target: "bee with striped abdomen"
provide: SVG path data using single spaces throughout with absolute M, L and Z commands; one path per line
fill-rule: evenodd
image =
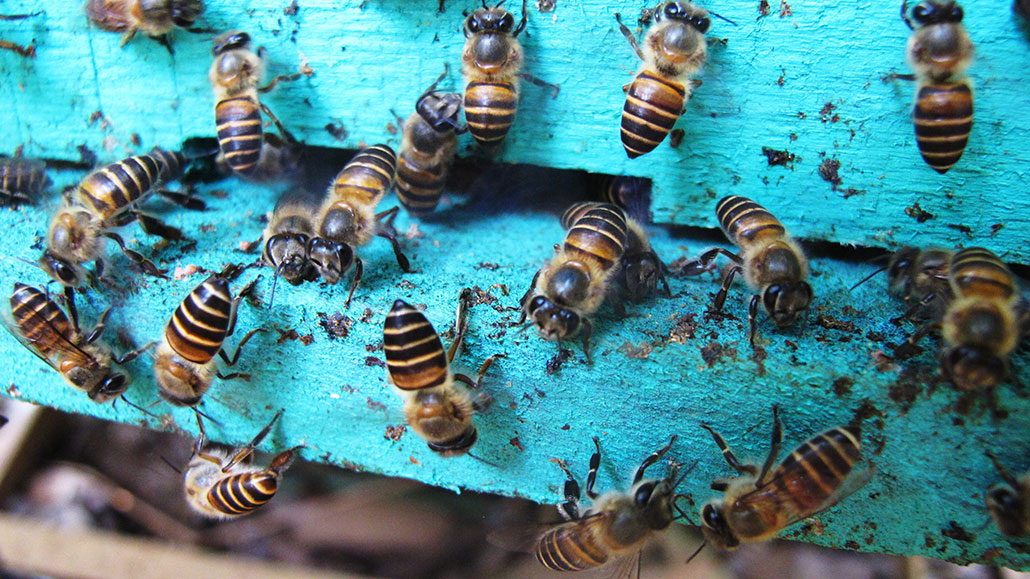
M 461 347 L 466 329 L 466 315 L 470 293 L 467 289 L 461 292 L 455 328 L 456 335 L 449 349 L 445 351 L 438 334 L 424 315 L 402 300 L 396 300 L 385 321 L 383 334 L 388 383 L 397 389 L 404 401 L 404 412 L 408 423 L 427 443 L 431 450 L 445 457 L 459 456 L 467 453 L 479 436 L 472 419 L 475 412 L 485 410 L 493 400 L 485 392 L 474 396 L 465 385 L 478 390 L 481 378 L 493 362 L 493 357 L 488 358 L 480 368 L 475 382 L 466 375 L 453 372 L 450 365 L 456 353 Z
M 973 46 L 969 36 L 962 24 L 963 11 L 957 2 L 950 0 L 924 0 L 915 5 L 909 18 L 907 0 L 903 0 L 901 11 L 902 19 L 913 32 L 908 41 L 906 51 L 908 63 L 915 73 L 917 84 L 916 98 L 912 113 L 917 143 L 924 161 L 939 173 L 945 173 L 960 159 L 966 146 L 973 122 L 973 95 L 970 80 L 963 74 L 973 58 Z
M 677 499 L 681 497 L 675 490 L 682 479 L 679 475 L 679 465 L 671 462 L 665 479 L 643 479 L 646 469 L 662 458 L 671 448 L 676 439 L 675 434 L 666 446 L 649 455 L 637 469 L 630 489 L 626 492 L 612 491 L 599 496 L 593 489 L 600 462 L 600 447 L 597 437 L 593 438 L 596 450 L 591 457 L 585 492 L 593 504 L 583 512 L 579 511 L 580 489 L 576 480 L 564 464 L 557 462 L 567 475 L 564 491 L 566 502 L 559 507 L 559 511 L 567 521 L 547 531 L 536 540 L 535 553 L 539 562 L 549 569 L 562 572 L 590 570 L 604 566 L 619 565 L 611 576 L 630 577 L 633 566 L 639 566 L 639 558 L 635 557 L 653 534 L 668 528 L 671 523 L 683 515 L 674 515 Z
M 732 282 L 737 273 L 742 272 L 748 286 L 758 292 L 752 298 L 749 309 L 750 343 L 754 347 L 757 328 L 757 313 L 759 301 L 778 327 L 790 326 L 799 314 L 807 310 L 813 298 L 812 288 L 807 281 L 808 263 L 801 248 L 787 233 L 783 225 L 768 211 L 753 201 L 740 196 L 727 196 L 720 200 L 716 208 L 717 218 L 726 237 L 743 251 L 740 256 L 721 248 L 713 248 L 684 266 L 682 272 L 686 275 L 696 275 L 710 270 L 715 259 L 720 254 L 727 255 L 734 263 L 724 276 L 713 306 L 715 310 L 721 310 Z
M 215 94 L 215 118 L 222 161 L 235 173 L 244 177 L 251 177 L 260 172 L 261 162 L 269 153 L 266 147 L 261 113 L 266 114 L 276 127 L 285 142 L 295 144 L 296 140 L 282 125 L 278 119 L 259 99 L 258 94 L 270 91 L 279 81 L 290 81 L 298 79 L 300 74 L 277 76 L 268 86 L 258 88 L 264 73 L 264 48 L 253 51 L 249 34 L 239 31 L 229 31 L 215 39 L 213 51 L 214 59 L 208 75 Z
M 0 157 L 0 201 L 9 204 L 35 203 L 38 195 L 52 183 L 46 172 L 46 166 L 43 161 L 18 157 Z
M 773 470 L 772 466 L 779 453 L 782 436 L 782 425 L 778 416 L 778 407 L 773 406 L 774 421 L 770 452 L 760 469 L 757 465 L 740 463 L 721 435 L 707 425 L 701 425 L 711 433 L 728 464 L 738 472 L 738 476 L 714 481 L 710 487 L 724 494 L 720 497 L 709 501 L 701 508 L 701 524 L 705 540 L 727 550 L 735 549 L 743 543 L 770 540 L 789 525 L 829 508 L 865 484 L 872 473 L 871 468 L 853 470 L 854 464 L 860 460 L 861 432 L 858 426 L 837 427 L 812 437 L 798 447 Z
M 173 27 L 190 28 L 205 9 L 203 0 L 88 0 L 86 7 L 87 16 L 94 24 L 106 31 L 123 33 L 121 45 L 125 45 L 140 31 L 164 45 L 172 53 L 171 37 Z
M 200 432 L 184 474 L 184 487 L 187 504 L 200 514 L 213 519 L 230 519 L 249 514 L 271 500 L 277 491 L 280 477 L 290 465 L 299 446 L 287 450 L 275 456 L 267 468 L 261 468 L 251 465 L 255 448 L 267 435 L 282 413 L 281 409 L 248 445 L 235 449 L 221 445 L 207 443 L 203 425 L 198 413 Z
M 256 279 L 233 297 L 229 287 L 229 280 L 239 273 L 237 266 L 230 265 L 222 272 L 211 276 L 192 291 L 177 308 L 166 326 L 162 341 L 155 352 L 154 371 L 161 398 L 176 406 L 196 406 L 216 376 L 224 380 L 248 375 L 235 373 L 223 376 L 218 371 L 214 359 L 217 354 L 229 366 L 235 365 L 243 346 L 257 332 L 265 331 L 264 328 L 256 328 L 247 333 L 240 342 L 233 357 L 229 357 L 223 348 L 224 340 L 233 334 L 236 323 L 236 313 L 239 302 L 253 291 Z
M 106 321 L 110 310 L 104 312 L 94 328 L 86 336 L 81 332 L 74 314 L 71 320 L 48 294 L 32 286 L 16 283 L 10 299 L 10 317 L 4 316 L 5 326 L 14 336 L 34 354 L 59 373 L 72 386 L 85 392 L 93 402 L 103 403 L 120 396 L 127 390 L 130 378 L 127 374 L 113 369 L 112 364 L 122 365 L 129 362 L 154 344 L 129 352 L 119 357 L 114 356 L 109 347 L 99 340 L 106 326 Z
M 262 236 L 262 259 L 265 264 L 275 269 L 274 280 L 281 276 L 289 283 L 295 285 L 315 279 L 316 273 L 308 257 L 308 244 L 315 234 L 315 221 L 320 202 L 318 196 L 302 189 L 289 189 L 281 195 L 274 208 L 271 216 Z M 273 280 L 272 298 L 274 296 L 275 284 Z
M 309 242 L 308 257 L 324 281 L 331 284 L 337 283 L 353 264 L 356 272 L 345 303 L 348 307 L 354 292 L 362 277 L 363 263 L 355 254 L 355 249 L 368 243 L 377 235 L 390 241 L 398 263 L 404 272 L 411 273 L 410 265 L 400 248 L 392 223 L 398 210 L 397 206 L 376 215 L 375 209 L 394 182 L 397 166 L 397 158 L 393 150 L 385 144 L 378 144 L 364 149 L 352 158 L 337 175 L 315 217 L 316 236 Z
M 942 373 L 960 389 L 969 390 L 992 387 L 1004 380 L 1008 373 L 1008 357 L 1019 344 L 1026 315 L 1026 302 L 1021 296 L 1012 273 L 995 254 L 984 248 L 974 247 L 958 251 L 951 260 L 949 276 L 953 299 L 948 306 L 941 323 L 943 338 L 947 345 L 941 352 L 940 360 Z
M 597 311 L 610 291 L 611 278 L 617 273 L 627 245 L 628 229 L 624 212 L 616 206 L 608 204 L 597 204 L 577 215 L 575 222 L 563 223 L 569 231 L 561 247 L 555 245 L 555 256 L 536 273 L 530 287 L 520 300 L 522 314 L 516 324 L 522 324 L 528 316 L 545 339 L 558 341 L 559 349 L 563 338 L 571 337 L 582 331 L 584 354 L 590 364 L 589 343 L 592 327 L 587 316 Z
M 495 152 L 507 134 L 514 120 L 519 100 L 519 79 L 523 78 L 540 86 L 553 88 L 555 98 L 560 87 L 545 82 L 520 71 L 523 59 L 523 50 L 517 38 L 527 24 L 526 0 L 522 1 L 522 18 L 516 27 L 513 15 L 501 6 L 502 2 L 491 8 L 483 1 L 483 8 L 477 9 L 466 18 L 463 29 L 466 40 L 462 54 L 463 71 L 466 82 L 464 101 L 466 120 L 469 131 L 480 145 L 489 152 Z
M 403 136 L 396 176 L 396 190 L 398 198 L 404 208 L 412 215 L 423 215 L 431 212 L 436 208 L 446 181 L 449 166 L 454 157 L 457 146 L 457 135 L 467 129 L 459 124 L 459 117 L 462 106 L 462 95 L 455 93 L 439 94 L 434 88 L 447 74 L 447 70 L 424 92 L 417 102 L 415 111 L 403 124 Z
M 622 142 L 629 158 L 635 158 L 654 150 L 664 139 L 684 110 L 692 89 L 690 76 L 701 71 L 707 56 L 705 33 L 711 25 L 707 11 L 689 2 L 674 1 L 660 4 L 654 11 L 654 24 L 648 29 L 641 49 L 631 31 L 622 23 L 620 15 L 615 13 L 620 29 L 642 62 L 641 68 L 630 85 L 626 88 L 626 100 L 623 111 L 621 125 Z
M 97 264 L 97 278 L 102 272 L 104 251 L 106 239 L 114 240 L 125 255 L 150 275 L 163 276 L 165 272 L 137 252 L 126 248 L 122 237 L 110 230 L 137 220 L 144 232 L 172 240 L 183 240 L 184 236 L 180 230 L 166 225 L 155 218 L 139 211 L 136 207 L 149 197 L 160 182 L 178 178 L 186 161 L 181 153 L 165 151 L 155 147 L 150 153 L 131 157 L 96 170 L 87 175 L 71 193 L 65 196 L 61 206 L 51 221 L 47 237 L 48 245 L 38 262 L 44 271 L 67 288 L 78 287 L 87 275 L 82 263 L 95 260 Z
M 987 450 L 986 454 L 991 460 L 1003 481 L 991 487 L 985 495 L 985 501 L 988 512 L 1002 534 L 1013 537 L 1021 537 L 1030 534 L 1030 472 L 1017 478 L 991 453 Z
M 650 210 L 652 183 L 650 179 L 639 177 L 623 175 L 613 175 L 590 173 L 587 180 L 589 191 L 589 197 L 618 206 L 625 211 L 627 218 L 631 218 L 642 224 L 648 224 L 652 222 Z
M 627 233 L 625 247 L 619 263 L 619 269 L 614 276 L 625 297 L 632 301 L 639 301 L 654 294 L 660 282 L 663 286 L 665 295 L 670 297 L 671 293 L 664 274 L 665 266 L 651 247 L 642 225 L 626 215 L 625 220 Z M 564 212 L 561 218 L 562 226 L 569 230 L 589 211 L 603 205 L 597 202 L 580 202 L 572 205 Z

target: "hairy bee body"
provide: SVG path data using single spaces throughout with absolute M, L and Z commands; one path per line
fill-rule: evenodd
M 952 251 L 936 249 L 922 250 L 909 245 L 898 249 L 890 258 L 887 268 L 889 290 L 902 298 L 909 307 L 910 312 L 921 317 L 938 320 L 942 317 L 945 309 L 953 298 L 950 283 L 949 271 L 952 258 Z
M 164 43 L 168 42 L 167 38 L 173 27 L 190 28 L 205 9 L 203 0 L 88 0 L 86 7 L 87 15 L 92 22 L 102 29 L 112 32 L 124 33 L 122 45 L 128 42 L 138 30 L 153 38 L 165 38 Z
M 507 134 L 514 120 L 519 99 L 519 75 L 523 58 L 522 48 L 516 37 L 525 25 L 525 9 L 522 20 L 516 29 L 513 14 L 498 5 L 492 8 L 479 8 L 466 18 L 464 26 L 465 43 L 462 54 L 462 65 L 466 83 L 464 101 L 466 121 L 469 131 L 480 145 L 489 151 L 496 150 Z
M 203 431 L 195 444 L 193 453 L 184 473 L 184 487 L 187 504 L 197 512 L 211 519 L 231 519 L 249 514 L 270 501 L 277 492 L 280 476 L 292 463 L 295 447 L 275 456 L 267 468 L 257 467 L 251 464 L 253 450 L 267 434 L 281 413 L 277 413 L 269 425 L 259 433 L 255 439 L 245 447 L 233 449 L 214 444 L 206 445 Z
M 10 203 L 33 203 L 41 192 L 51 185 L 51 181 L 46 172 L 46 166 L 42 161 L 17 157 L 9 158 L 0 158 L 0 199 Z
M 942 323 L 942 334 L 947 346 L 941 353 L 941 367 L 945 375 L 960 389 L 967 390 L 992 387 L 1004 380 L 1008 372 L 1008 357 L 1018 344 L 1021 337 L 1021 308 L 1025 307 L 1013 276 L 1005 264 L 992 252 L 984 248 L 974 247 L 959 251 L 952 257 L 949 273 L 951 289 L 954 296 L 945 313 Z
M 385 321 L 383 336 L 389 383 L 395 387 L 404 401 L 404 412 L 408 423 L 428 444 L 430 449 L 444 456 L 456 456 L 467 453 L 479 436 L 472 419 L 476 406 L 470 393 L 463 385 L 457 383 L 450 367 L 450 361 L 438 335 L 424 315 L 401 300 L 396 300 Z
M 918 147 L 925 162 L 938 173 L 945 173 L 960 159 L 967 144 L 973 121 L 973 96 L 970 81 L 963 75 L 972 60 L 973 45 L 962 24 L 963 12 L 961 7 L 953 0 L 922 0 L 912 11 L 912 18 L 917 24 L 907 43 L 906 52 L 908 62 L 918 80 L 915 103 L 912 113 Z M 911 23 L 904 3 L 902 17 L 911 28 Z
M 262 258 L 265 264 L 276 269 L 277 275 L 280 275 L 290 283 L 296 285 L 312 278 L 315 273 L 308 258 L 307 251 L 308 244 L 315 234 L 315 225 L 314 221 L 319 205 L 317 197 L 301 190 L 292 189 L 283 193 L 273 209 L 272 215 L 262 235 Z
M 707 503 L 701 509 L 702 530 L 706 540 L 725 549 L 735 549 L 742 543 L 769 540 L 789 525 L 824 510 L 842 498 L 842 492 L 854 491 L 857 487 L 845 490 L 844 485 L 854 466 L 861 459 L 860 430 L 856 425 L 831 429 L 812 437 L 798 447 L 772 471 L 768 470 L 778 450 L 782 433 L 778 415 L 774 414 L 775 420 L 772 449 L 761 473 L 755 465 L 741 465 L 720 436 L 708 427 L 727 460 L 739 472 L 739 476 L 727 480 L 723 479 L 712 485 L 713 489 L 722 490 L 724 495 Z
M 121 395 L 128 387 L 129 378 L 124 374 L 113 370 L 110 350 L 102 343 L 88 340 L 57 304 L 42 290 L 17 282 L 10 298 L 11 319 L 6 326 L 20 342 L 59 373 L 72 386 L 85 392 L 93 402 L 103 403 Z
M 994 455 L 988 452 L 987 456 L 991 459 L 1004 482 L 992 486 L 984 496 L 987 510 L 1001 533 L 1011 537 L 1022 537 L 1030 534 L 1030 473 L 1026 473 L 1018 478 L 1009 472 Z
M 632 176 L 597 174 L 589 174 L 587 182 L 590 189 L 590 197 L 601 201 L 615 205 L 623 209 L 627 217 L 633 219 L 641 224 L 651 223 L 650 209 L 652 184 L 650 179 Z
M 458 116 L 461 110 L 462 96 L 452 93 L 441 95 L 431 91 L 423 95 L 417 103 L 416 110 L 404 123 L 403 137 L 396 174 L 396 190 L 399 201 L 410 214 L 419 215 L 430 213 L 436 208 L 446 181 L 449 165 L 453 159 L 457 146 Z
M 689 76 L 700 71 L 708 55 L 704 34 L 710 25 L 707 11 L 689 2 L 665 2 L 654 11 L 654 23 L 646 33 L 642 48 L 638 49 L 629 30 L 620 22 L 620 26 L 644 63 L 628 88 L 621 121 L 622 142 L 629 158 L 634 158 L 652 151 L 662 142 L 682 113 L 692 90 Z
M 248 177 L 254 175 L 260 164 L 264 142 L 262 110 L 258 95 L 258 86 L 264 74 L 264 61 L 260 51 L 253 51 L 249 34 L 239 31 L 229 31 L 216 38 L 213 49 L 214 60 L 208 74 L 215 96 L 215 119 L 222 162 L 238 175 Z
M 156 148 L 147 154 L 134 156 L 98 169 L 88 174 L 64 201 L 52 220 L 48 232 L 48 246 L 40 260 L 41 266 L 53 279 L 71 288 L 80 284 L 85 275 L 81 263 L 101 259 L 106 245 L 105 235 L 107 231 L 137 219 L 134 209 L 152 193 L 156 185 L 163 181 L 179 178 L 186 161 L 181 153 L 164 151 Z M 179 230 L 169 230 L 159 235 L 175 237 Z

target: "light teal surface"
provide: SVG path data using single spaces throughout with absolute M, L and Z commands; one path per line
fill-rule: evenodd
M 731 474 L 700 422 L 712 424 L 742 456 L 765 457 L 773 402 L 783 409 L 786 451 L 809 436 L 866 414 L 863 443 L 878 472 L 871 483 L 812 524 L 789 529 L 787 536 L 824 545 L 1030 567 L 1029 544 L 1002 539 L 987 519 L 981 495 L 998 478 L 982 451 L 989 447 L 1017 472 L 1028 467 L 1025 354 L 1014 359 L 1018 377 L 997 390 L 1004 417 L 992 415 L 985 397 L 961 396 L 945 383 L 935 385 L 932 341 L 920 357 L 878 366 L 876 352 L 902 340 L 912 327 L 895 328 L 888 320 L 902 309 L 885 295 L 882 278 L 847 292 L 871 267 L 816 257 L 812 264 L 816 301 L 805 330 L 777 333 L 763 317 L 761 335 L 770 340 L 764 365 L 751 360 L 746 340 L 746 289 L 736 286 L 726 306 L 739 320 L 705 321 L 703 313 L 718 285 L 714 279 L 670 280 L 676 297 L 635 305 L 621 321 L 605 308 L 595 322 L 594 367 L 586 367 L 577 343 L 574 358 L 553 376 L 544 369 L 556 346 L 512 327 L 518 298 L 563 235 L 556 215 L 519 203 L 511 213 L 484 202 L 474 210 L 446 207 L 403 244 L 419 274 L 402 275 L 381 239 L 361 251 L 367 273 L 349 311 L 343 311 L 346 287 L 279 285 L 274 311 L 242 305 L 239 332 L 266 326 L 245 348 L 238 369 L 253 373 L 252 381 L 215 382 L 203 410 L 222 424 L 208 429 L 214 439 L 244 443 L 281 407 L 286 411 L 266 443 L 267 450 L 305 443 L 304 458 L 433 483 L 560 503 L 564 475 L 549 459 L 566 459 L 577 474 L 584 473 L 596 434 L 604 451 L 598 489 L 622 487 L 639 461 L 676 432 L 675 458 L 698 466 L 682 487 L 699 505 L 711 495 L 710 480 Z M 501 159 L 654 177 L 656 221 L 713 226 L 714 200 L 727 193 L 748 194 L 769 207 L 796 235 L 845 243 L 985 244 L 1012 261 L 1025 260 L 1027 130 L 1017 103 L 1023 102 L 1027 37 L 1002 3 L 965 3 L 979 57 L 971 72 L 977 87 L 977 123 L 966 156 L 950 174 L 939 178 L 917 155 L 907 114 L 912 90 L 906 83 L 882 84 L 879 76 L 903 69 L 904 28 L 893 3 L 791 4 L 794 16 L 757 18 L 755 1 L 712 7 L 741 26 L 715 21 L 711 35 L 729 39 L 714 47 L 700 87 L 683 120 L 684 144 L 628 162 L 617 139 L 622 85 L 630 80 L 636 60 L 614 25 L 611 3 L 559 1 L 556 13 L 542 14 L 531 8 L 526 69 L 564 87 L 557 100 L 529 85 Z M 76 146 L 84 143 L 106 162 L 128 154 L 134 132 L 142 149 L 212 132 L 208 36 L 177 32 L 175 58 L 144 36 L 119 49 L 119 36 L 90 28 L 74 3 L 39 2 L 47 14 L 23 22 L 0 22 L 0 38 L 39 46 L 34 61 L 0 51 L 0 133 L 9 150 L 22 143 L 28 155 L 77 159 Z M 434 2 L 369 1 L 363 4 L 304 1 L 292 17 L 275 3 L 237 14 L 226 1 L 212 1 L 200 26 L 244 28 L 268 48 L 272 74 L 293 72 L 305 58 L 316 76 L 273 91 L 265 100 L 290 128 L 311 143 L 339 147 L 390 140 L 391 107 L 403 115 L 448 61 L 457 68 L 462 6 L 450 1 L 439 16 Z M 497 464 L 436 458 L 410 430 L 396 442 L 383 435 L 404 418 L 379 366 L 382 321 L 395 298 L 422 305 L 439 332 L 449 328 L 461 287 L 508 285 L 510 296 L 490 288 L 497 302 L 473 307 L 462 366 L 472 372 L 489 354 L 504 353 L 484 381 L 496 404 L 479 418 L 478 456 Z M 211 210 L 192 214 L 155 200 L 153 206 L 198 241 L 195 249 L 148 247 L 157 240 L 127 227 L 126 239 L 168 268 L 252 260 L 236 248 L 261 236 L 260 220 L 284 186 L 261 187 L 228 179 L 212 188 L 228 191 L 225 200 L 206 193 Z M 0 358 L 9 362 L 6 395 L 71 411 L 196 433 L 192 412 L 157 403 L 158 422 L 128 407 L 95 406 L 8 336 L 0 336 Z M 173 309 L 204 276 L 166 282 L 130 274 L 128 288 L 108 287 L 81 297 L 80 310 L 87 323 L 113 303 L 112 328 L 125 327 L 136 343 L 158 339 Z M 39 208 L 0 209 L 4 256 L 36 259 L 55 199 Z M 127 396 L 143 405 L 158 401 L 146 355 L 129 367 L 136 379 Z M 708 243 L 655 232 L 655 247 L 666 261 L 696 253 Z M 815 173 L 822 152 L 841 161 L 842 186 L 866 191 L 845 200 Z M 37 269 L 9 258 L 0 269 L 0 287 L 45 281 Z M 766 166 L 760 146 L 788 149 L 802 157 L 792 170 Z M 339 311 L 355 321 L 347 337 L 331 341 L 318 321 Z M 696 313 L 694 337 L 669 341 L 678 318 Z M 824 328 L 815 321 L 819 313 L 855 323 L 855 333 Z M 917 200 L 937 218 L 918 224 L 903 211 Z M 341 121 L 350 135 L 338 142 L 323 127 Z M 818 118 L 825 102 L 835 103 L 840 122 Z M 556 200 L 570 193 L 554 180 L 542 195 Z M 28 12 L 37 4 L 7 1 L 5 13 Z M 55 192 L 81 175 L 55 174 Z M 258 289 L 267 301 L 270 274 L 265 270 Z M 642 4 L 619 5 L 629 20 Z M 110 267 L 124 270 L 127 260 L 115 254 Z M 292 329 L 312 343 L 279 336 Z M 994 237 L 986 237 L 994 223 L 1006 224 Z M 968 225 L 972 238 L 948 225 Z M 400 231 L 414 222 L 401 215 Z

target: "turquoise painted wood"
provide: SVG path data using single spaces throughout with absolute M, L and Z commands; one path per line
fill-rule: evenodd
M 525 71 L 563 87 L 555 100 L 546 89 L 525 85 L 517 119 L 499 160 L 652 177 L 655 181 L 655 218 L 659 222 L 715 227 L 709 202 L 729 193 L 755 196 L 792 224 L 796 236 L 887 248 L 914 242 L 952 246 L 983 242 L 1010 261 L 1026 261 L 1027 200 L 1024 194 L 1030 132 L 1021 112 L 1027 103 L 1025 56 L 1030 49 L 1030 35 L 1004 2 L 965 2 L 966 23 L 978 52 L 969 74 L 976 88 L 976 122 L 964 158 L 945 176 L 936 175 L 918 156 L 909 115 L 914 89 L 911 82 L 881 80 L 891 73 L 905 73 L 904 46 L 909 32 L 898 16 L 898 2 L 771 2 L 772 14 L 760 17 L 757 0 L 734 0 L 709 7 L 737 23 L 713 20 L 709 62 L 699 77 L 702 83 L 677 126 L 686 133 L 678 150 L 665 143 L 655 152 L 630 162 L 623 153 L 618 130 L 623 92 L 639 64 L 612 16 L 620 10 L 631 23 L 648 3 L 559 0 L 555 12 L 541 13 L 530 2 Z M 76 2 L 11 0 L 2 8 L 10 13 L 46 12 L 30 20 L 2 23 L 1 38 L 38 47 L 35 60 L 3 50 L 0 60 L 4 106 L 0 112 L 0 135 L 9 150 L 22 143 L 30 155 L 77 159 L 76 145 L 86 144 L 105 160 L 114 160 L 130 150 L 179 143 L 184 137 L 213 134 L 212 95 L 206 80 L 212 35 L 177 32 L 174 57 L 144 36 L 119 49 L 119 36 L 90 26 Z M 463 14 L 477 5 L 449 1 L 439 14 L 436 0 L 302 1 L 293 15 L 284 13 L 288 3 L 256 2 L 244 10 L 229 0 L 212 0 L 198 25 L 215 30 L 242 28 L 267 48 L 270 74 L 294 73 L 305 62 L 315 71 L 313 77 L 275 89 L 264 100 L 294 132 L 311 144 L 346 148 L 392 138 L 393 110 L 406 117 L 417 97 L 449 63 L 453 74 L 442 86 L 458 91 Z M 796 154 L 792 168 L 768 165 L 762 147 Z M 823 161 L 840 162 L 836 188 L 818 175 Z M 462 155 L 478 155 L 466 135 Z M 347 130 L 342 139 L 327 130 L 330 124 Z
M 560 502 L 564 474 L 548 459 L 563 458 L 584 475 L 594 434 L 602 439 L 601 488 L 623 486 L 640 459 L 676 433 L 675 457 L 698 466 L 682 488 L 699 504 L 711 496 L 709 481 L 731 474 L 700 422 L 712 424 L 743 456 L 764 457 L 774 402 L 784 409 L 786 449 L 819 431 L 866 416 L 864 444 L 878 472 L 870 484 L 809 524 L 789 529 L 786 536 L 829 546 L 1030 567 L 1026 543 L 1005 541 L 988 523 L 981 496 L 998 478 L 983 453 L 988 444 L 1013 470 L 1026 470 L 1026 355 L 1016 356 L 1014 378 L 997 392 L 999 412 L 991 413 L 986 397 L 961 395 L 936 379 L 933 346 L 917 357 L 892 363 L 879 356 L 913 329 L 887 323 L 901 308 L 885 297 L 881 280 L 846 291 L 871 268 L 817 257 L 812 263 L 817 301 L 805 330 L 779 333 L 762 323 L 768 359 L 752 361 L 746 340 L 746 291 L 735 287 L 727 307 L 738 319 L 706 320 L 703 313 L 717 287 L 714 279 L 671 280 L 676 297 L 634 306 L 622 321 L 606 309 L 596 321 L 595 366 L 587 368 L 580 351 L 556 374 L 546 372 L 556 346 L 512 327 L 518 298 L 563 235 L 556 216 L 530 203 L 514 214 L 481 202 L 473 208 L 450 207 L 421 224 L 401 216 L 399 229 L 421 232 L 403 243 L 419 274 L 401 275 L 385 242 L 362 248 L 366 277 L 350 310 L 344 312 L 345 286 L 279 286 L 275 310 L 243 305 L 239 330 L 266 327 L 244 350 L 239 369 L 253 373 L 251 381 L 216 382 L 203 407 L 218 422 L 209 434 L 230 443 L 248 440 L 279 407 L 286 410 L 265 448 L 305 443 L 304 458 L 441 485 Z M 907 117 L 913 87 L 879 77 L 904 70 L 905 29 L 895 7 L 872 2 L 826 9 L 825 3 L 791 4 L 793 15 L 758 17 L 756 1 L 711 7 L 740 24 L 714 23 L 710 61 L 683 120 L 684 144 L 628 161 L 617 138 L 623 85 L 631 79 L 636 59 L 615 26 L 611 3 L 561 1 L 553 14 L 530 9 L 526 70 L 564 87 L 557 98 L 529 85 L 500 160 L 651 176 L 657 222 L 712 226 L 715 199 L 731 192 L 760 199 L 799 236 L 866 245 L 984 243 L 1011 261 L 1025 261 L 1025 125 L 1013 103 L 1023 102 L 1021 56 L 1030 46 L 1004 3 L 966 2 L 969 27 L 980 52 L 971 74 L 977 85 L 977 121 L 965 158 L 943 178 L 922 164 Z M 206 80 L 211 35 L 177 32 L 174 57 L 144 36 L 119 49 L 119 36 L 90 27 L 78 7 L 50 0 L 37 3 L 7 1 L 5 13 L 46 11 L 32 20 L 0 22 L 0 39 L 38 46 L 35 60 L 0 51 L 0 132 L 9 151 L 22 144 L 27 155 L 74 159 L 83 143 L 105 162 L 157 144 L 172 146 L 188 136 L 213 134 L 212 99 Z M 286 75 L 307 61 L 315 76 L 276 88 L 264 101 L 308 143 L 342 148 L 396 139 L 391 108 L 403 115 L 447 62 L 457 69 L 463 6 L 451 2 L 437 15 L 435 1 L 310 2 L 289 16 L 281 4 L 257 4 L 243 12 L 227 1 L 211 1 L 201 26 L 244 28 L 269 49 L 270 73 Z M 459 289 L 476 285 L 498 300 L 473 307 L 463 367 L 474 369 L 488 354 L 505 353 L 486 377 L 486 387 L 497 402 L 481 417 L 477 454 L 490 463 L 439 459 L 410 431 L 393 440 L 385 435 L 404 422 L 397 397 L 386 388 L 380 345 L 382 321 L 395 298 L 422 305 L 440 332 L 450 327 Z M 196 248 L 157 248 L 133 226 L 126 230 L 128 242 L 168 268 L 252 260 L 236 249 L 261 235 L 260 219 L 286 185 L 260 186 L 229 180 L 206 189 L 225 190 L 225 199 L 205 193 L 211 210 L 189 214 L 155 200 L 157 211 L 197 240 Z M 97 406 L 72 389 L 9 336 L 0 336 L 0 358 L 10 363 L 5 395 L 111 419 L 196 433 L 192 413 L 157 403 L 154 420 L 126 406 Z M 137 345 L 159 338 L 169 315 L 203 275 L 167 282 L 118 273 L 115 283 L 81 297 L 86 322 L 113 304 L 112 328 L 125 327 Z M 44 281 L 39 271 L 14 259 L 38 257 L 54 197 L 39 208 L 0 209 L 0 227 L 5 227 L 0 287 Z M 655 231 L 655 248 L 666 261 L 696 253 L 707 243 Z M 136 378 L 128 397 L 144 405 L 158 402 L 146 356 L 128 367 Z M 817 176 L 822 153 L 841 162 L 839 191 Z M 766 166 L 762 145 L 798 154 L 792 169 Z M 330 338 L 320 322 L 339 311 L 353 322 L 346 337 Z M 919 224 L 904 211 L 916 202 L 935 217 Z M 545 196 L 572 202 L 562 180 L 554 180 Z M 82 174 L 55 173 L 55 192 Z M 644 5 L 625 3 L 617 7 L 630 20 Z M 271 287 L 267 270 L 257 287 L 266 300 Z M 337 140 L 325 126 L 344 126 L 348 136 Z M 123 257 L 112 257 L 113 269 L 125 268 Z M 462 85 L 454 73 L 444 88 Z M 462 156 L 477 155 L 466 140 Z

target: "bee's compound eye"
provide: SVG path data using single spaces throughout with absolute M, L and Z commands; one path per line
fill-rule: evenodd
M 962 21 L 964 13 L 962 8 L 956 4 L 950 12 L 948 20 L 953 23 L 958 23 Z
M 933 5 L 926 2 L 919 3 L 921 4 L 916 5 L 912 12 L 912 17 L 917 21 L 921 23 L 925 23 L 930 20 L 936 11 L 936 9 Z
M 515 23 L 513 15 L 507 12 L 502 19 L 500 27 L 502 31 L 509 32 L 514 28 L 514 23 Z
M 700 17 L 695 19 L 694 25 L 696 29 L 703 33 L 707 32 L 709 28 L 711 23 L 709 18 L 705 17 Z
M 680 11 L 679 6 L 677 2 L 668 2 L 665 6 L 663 11 L 665 15 L 671 18 L 674 18 L 679 15 Z

